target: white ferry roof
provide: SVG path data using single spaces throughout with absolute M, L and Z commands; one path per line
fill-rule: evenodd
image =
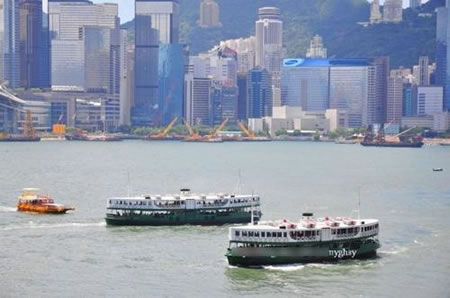
M 305 230 L 328 228 L 343 228 L 366 225 L 372 225 L 380 222 L 376 219 L 361 219 L 339 218 L 329 218 L 327 221 L 323 218 L 315 220 L 301 220 L 298 222 L 294 222 L 281 220 L 275 221 L 262 221 L 254 225 L 252 224 L 247 225 L 243 226 L 231 227 L 231 229 L 259 230 L 280 230 L 280 227 L 283 227 L 287 229 L 307 229 Z M 329 224 L 335 222 L 340 225 L 333 226 Z M 311 223 L 315 225 L 312 227 L 307 227 Z M 355 222 L 352 224 L 350 223 Z
M 259 195 L 245 195 L 225 194 L 219 193 L 221 194 L 193 194 L 185 195 L 181 194 L 173 195 L 160 195 L 156 194 L 150 195 L 143 195 L 131 197 L 114 197 L 108 199 L 110 200 L 160 200 L 164 201 L 183 200 L 191 200 L 189 199 L 198 200 L 207 200 L 230 199 L 240 199 L 259 198 Z

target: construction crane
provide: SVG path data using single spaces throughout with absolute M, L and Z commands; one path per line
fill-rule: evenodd
M 189 136 L 186 138 L 184 139 L 187 141 L 197 140 L 201 139 L 201 137 L 198 132 L 194 131 L 194 130 L 190 124 L 184 119 L 183 120 L 184 124 L 188 131 L 189 132 Z
M 229 120 L 227 117 L 225 120 L 223 120 L 221 124 L 210 134 L 204 137 L 207 139 L 209 139 L 216 138 L 218 134 L 226 125 Z
M 178 117 L 175 117 L 161 132 L 156 135 L 152 136 L 149 136 L 150 138 L 155 139 L 162 139 L 166 138 L 171 129 L 173 128 L 176 123 L 178 119 Z
M 24 124 L 23 130 L 24 136 L 31 138 L 35 138 L 36 136 L 36 132 L 33 126 L 31 110 L 27 110 L 26 113 L 26 118 Z
M 254 139 L 256 137 L 255 133 L 248 129 L 241 121 L 237 120 L 237 124 L 242 131 L 246 134 L 249 139 Z

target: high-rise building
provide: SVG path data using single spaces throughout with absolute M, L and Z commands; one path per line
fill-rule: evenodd
M 417 86 L 410 83 L 404 83 L 403 86 L 403 113 L 402 113 L 404 117 L 411 117 L 417 115 Z
M 283 46 L 282 42 L 283 36 L 283 23 L 280 16 L 280 10 L 275 7 L 264 7 L 259 9 L 259 18 L 256 22 L 256 66 L 267 70 L 271 73 L 280 71 L 283 52 Z
M 181 119 L 184 115 L 183 111 L 184 107 L 183 98 L 184 65 L 184 50 L 182 45 L 178 44 L 163 44 L 159 46 L 159 66 L 158 75 L 159 79 L 158 86 L 159 87 L 158 106 L 159 113 L 157 119 L 155 119 L 155 124 L 160 125 L 167 125 L 175 118 Z
M 409 4 L 410 8 L 415 9 L 420 8 L 421 4 L 422 4 L 422 0 L 409 0 Z
M 135 100 L 131 115 L 133 125 L 141 126 L 150 125 L 154 125 L 158 114 L 158 97 L 159 93 L 158 89 L 159 45 L 164 44 L 178 44 L 179 36 L 179 7 L 178 0 L 164 0 L 160 1 L 146 0 L 136 0 L 135 5 L 135 89 Z
M 430 81 L 429 64 L 429 58 L 426 56 L 421 56 L 420 58 L 419 56 L 419 61 L 417 78 L 418 85 L 422 86 L 426 86 L 430 85 Z
M 128 47 L 128 31 L 122 28 L 120 31 L 120 97 L 120 118 L 119 125 L 130 125 L 131 123 L 130 113 L 132 104 L 134 101 L 134 50 Z
M 94 4 L 88 1 L 64 1 L 50 0 L 49 5 L 49 23 L 51 42 L 51 85 L 54 90 L 76 90 L 90 92 L 107 92 L 111 94 L 118 93 L 119 83 L 118 59 L 119 55 L 119 29 L 118 8 L 117 4 Z
M 285 59 L 283 62 L 283 68 L 281 74 L 281 106 L 299 106 L 305 111 L 325 111 L 329 106 L 329 73 L 330 65 L 328 60 L 318 59 Z
M 237 56 L 238 70 L 239 73 L 246 73 L 251 69 L 255 67 L 255 52 L 256 40 L 254 36 L 244 39 L 243 38 L 221 41 L 219 46 L 217 46 L 211 50 L 212 52 L 218 49 L 223 49 L 227 48 L 235 51 Z
M 383 56 L 374 58 L 371 64 L 373 67 L 374 76 L 369 82 L 374 89 L 372 93 L 369 93 L 369 98 L 367 125 L 376 123 L 380 124 L 386 122 L 387 104 L 388 81 L 390 70 L 390 60 L 388 56 Z
M 380 5 L 379 0 L 373 0 L 371 4 L 370 5 L 370 22 L 371 24 L 380 23 L 382 20 L 382 15 L 380 11 Z
M 186 114 L 185 119 L 192 125 L 200 124 L 204 124 L 208 125 L 210 121 L 211 84 L 211 79 L 207 78 L 195 78 L 193 73 L 189 73 L 185 75 L 185 112 Z
M 392 77 L 392 76 L 388 78 L 387 93 L 387 103 L 386 105 L 387 109 L 386 122 L 391 123 L 400 124 L 403 113 L 403 82 L 402 78 L 398 77 Z
M 417 115 L 421 116 L 426 115 L 431 115 L 435 114 L 442 113 L 443 109 L 443 87 L 439 86 L 419 86 L 417 93 Z
M 19 2 L 14 0 L 3 0 L 3 15 L 2 13 L 3 21 L 2 23 L 3 27 L 2 38 L 3 46 L 3 59 L 2 63 L 3 71 L 3 79 L 8 82 L 8 85 L 13 88 L 16 88 L 20 86 L 20 34 L 19 30 L 20 26 L 19 9 Z
M 327 58 L 327 50 L 324 46 L 323 42 L 322 37 L 316 34 L 313 38 L 310 43 L 310 48 L 307 50 L 306 57 L 311 58 Z
M 403 6 L 402 0 L 385 0 L 384 6 L 383 9 L 383 21 L 386 22 L 400 22 L 402 21 L 403 13 L 403 9 L 402 4 Z
M 200 18 L 198 22 L 201 27 L 212 27 L 219 26 L 221 25 L 220 20 L 220 9 L 218 4 L 213 0 L 203 0 L 200 4 Z
M 247 110 L 247 118 L 259 118 L 267 116 L 272 116 L 273 105 L 272 94 L 272 85 L 270 73 L 266 69 L 256 68 L 249 71 L 247 78 L 248 105 Z
M 441 7 L 437 9 L 436 41 L 436 60 L 435 83 L 440 86 L 444 86 L 444 110 L 450 111 L 450 63 L 448 62 L 450 58 L 450 46 L 449 48 L 450 32 L 449 28 L 450 20 L 450 15 L 449 1 L 447 0 L 445 7 Z
M 237 78 L 238 94 L 237 118 L 237 119 L 242 120 L 246 120 L 247 118 L 248 93 L 247 92 L 247 73 L 239 73 Z
M 347 64 L 342 64 L 338 63 L 330 67 L 330 87 L 329 94 L 330 108 L 332 109 L 345 110 L 348 114 L 348 126 L 354 128 L 361 127 L 367 123 L 367 106 L 369 95 L 369 70 L 371 67 L 366 60 L 353 60 L 355 61 L 348 60 Z

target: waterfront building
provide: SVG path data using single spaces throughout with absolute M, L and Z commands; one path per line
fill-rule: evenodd
M 134 80 L 134 48 L 128 46 L 128 31 L 122 28 L 120 39 L 120 83 L 120 114 L 119 125 L 131 125 L 131 116 L 130 114 L 132 105 L 134 102 L 134 93 L 135 89 Z
M 20 85 L 20 34 L 19 30 L 20 26 L 19 9 L 19 2 L 15 0 L 3 0 L 3 8 L 2 21 L 3 19 L 2 27 L 3 59 L 2 68 L 3 72 L 2 79 L 8 82 L 8 86 L 12 88 L 18 88 Z
M 76 90 L 88 92 L 106 92 L 117 93 L 119 76 L 117 71 L 119 46 L 119 29 L 118 8 L 117 4 L 94 4 L 88 1 L 76 1 L 72 2 L 51 0 L 49 4 L 49 22 L 51 42 L 51 52 L 52 88 L 56 90 Z
M 419 86 L 417 93 L 417 114 L 418 116 L 438 114 L 443 112 L 443 87 L 439 86 Z
M 49 66 L 48 53 L 49 49 L 48 38 L 48 33 L 43 30 L 48 30 L 48 26 L 44 28 L 44 24 L 43 4 L 41 0 L 19 0 L 19 38 L 20 48 L 19 53 L 20 67 L 19 71 L 20 75 L 20 86 L 26 89 L 33 88 L 49 87 Z
M 383 10 L 383 21 L 388 23 L 392 22 L 397 23 L 395 22 L 400 22 L 402 21 L 403 13 L 403 9 L 402 4 L 403 6 L 402 0 L 385 0 Z
M 158 103 L 158 116 L 155 120 L 155 124 L 166 126 L 175 118 L 181 119 L 184 114 L 183 92 L 184 70 L 184 50 L 183 45 L 177 44 L 163 44 L 159 46 L 159 63 L 158 76 L 159 80 L 158 84 L 159 88 Z
M 177 0 L 150 1 L 148 0 L 135 0 L 135 99 L 131 114 L 132 124 L 138 126 L 154 125 L 158 111 L 159 93 L 158 88 L 159 46 L 166 44 L 178 44 L 179 36 L 179 4 Z
M 382 15 L 380 11 L 380 5 L 379 0 L 373 0 L 371 4 L 370 5 L 370 23 L 373 24 L 380 23 L 382 20 Z
M 418 85 L 422 86 L 426 86 L 430 85 L 430 79 L 429 62 L 429 58 L 426 56 L 421 56 L 420 58 L 419 56 L 419 61 L 417 77 L 416 77 Z
M 330 65 L 328 60 L 320 59 L 285 59 L 283 62 L 283 66 L 281 74 L 281 105 L 294 106 L 299 106 L 305 111 L 325 111 L 329 106 L 329 73 Z
M 266 69 L 256 68 L 249 71 L 247 78 L 247 97 L 248 101 L 247 112 L 247 118 L 259 118 L 272 115 L 273 104 L 272 89 L 272 85 L 270 73 Z
M 448 5 L 448 0 L 446 6 L 437 8 L 436 41 L 436 62 L 435 81 L 436 85 L 444 86 L 444 110 L 450 110 L 450 64 L 446 61 L 449 61 L 450 49 L 448 46 L 450 37 L 450 30 L 448 30 L 449 22 L 449 15 L 450 11 Z
M 198 22 L 201 27 L 214 27 L 219 26 L 221 25 L 220 20 L 220 9 L 218 4 L 213 0 L 203 0 L 200 4 L 200 18 Z
M 367 126 L 376 123 L 380 124 L 386 122 L 387 105 L 388 91 L 388 80 L 390 72 L 390 60 L 388 56 L 383 56 L 379 57 L 375 57 L 371 63 L 372 67 L 370 70 L 372 74 L 369 83 L 370 84 L 367 122 Z
M 415 116 L 409 117 L 403 117 L 401 123 L 401 127 L 410 128 L 421 128 L 430 129 L 437 132 L 446 132 L 450 127 L 450 112 L 442 112 L 440 113 L 436 113 L 432 115 Z
M 259 18 L 256 22 L 256 61 L 255 65 L 264 69 L 266 69 L 271 73 L 280 71 L 283 52 L 283 46 L 282 42 L 283 32 L 283 23 L 280 16 L 280 10 L 275 7 L 261 7 L 258 12 Z
M 410 83 L 404 83 L 403 86 L 403 111 L 402 116 L 407 117 L 411 117 L 417 115 L 417 86 Z
M 402 78 L 398 77 L 392 77 L 392 76 L 388 78 L 387 99 L 387 106 L 386 104 L 387 109 L 386 122 L 389 123 L 400 124 L 403 112 L 403 82 Z
M 247 73 L 239 73 L 237 79 L 238 93 L 237 114 L 237 119 L 240 120 L 247 120 L 248 97 L 247 88 Z
M 212 83 L 210 78 L 196 78 L 193 73 L 187 73 L 185 76 L 185 118 L 191 125 L 202 124 L 208 125 L 210 121 L 210 113 L 211 91 Z
M 307 50 L 306 57 L 309 58 L 327 58 L 327 50 L 324 46 L 323 42 L 322 37 L 317 34 L 316 34 L 311 41 L 309 49 Z

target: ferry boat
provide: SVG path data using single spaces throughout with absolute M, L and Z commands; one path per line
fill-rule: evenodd
M 217 225 L 241 223 L 248 223 L 253 220 L 258 221 L 261 216 L 260 207 L 260 196 L 253 195 L 222 194 L 222 193 L 206 195 L 202 194 L 192 194 L 189 189 L 181 189 L 180 193 L 175 195 L 145 195 L 137 197 L 123 197 L 111 198 L 107 200 L 107 211 L 105 219 L 108 225 L 149 225 L 153 226 L 176 225 Z
M 367 258 L 375 256 L 380 244 L 378 239 L 379 223 L 377 219 L 366 219 L 334 218 L 327 217 L 318 219 L 314 218 L 312 213 L 304 213 L 300 222 L 290 222 L 286 220 L 260 222 L 253 225 L 230 227 L 229 232 L 229 246 L 226 256 L 230 265 L 247 267 L 256 266 L 314 262 L 331 262 L 344 259 Z
M 75 210 L 75 208 L 62 205 L 58 204 L 55 204 L 53 199 L 48 196 L 39 194 L 39 189 L 33 188 L 25 188 L 19 197 L 19 201 L 17 207 L 17 211 L 30 212 L 44 213 L 55 214 L 63 214 L 70 210 Z

